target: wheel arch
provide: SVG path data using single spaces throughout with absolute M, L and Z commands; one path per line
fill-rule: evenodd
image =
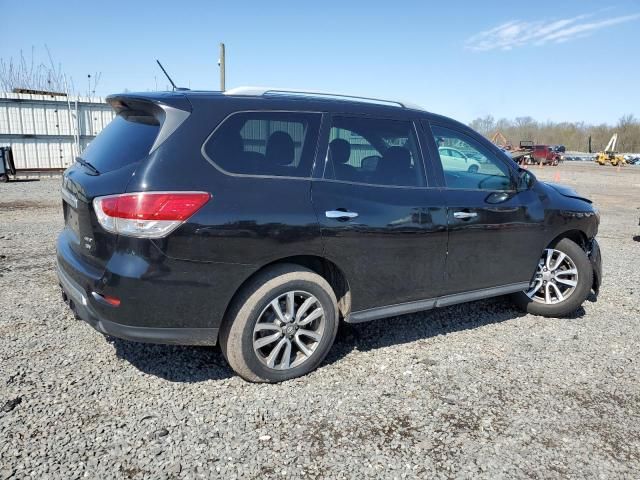
M 325 279 L 329 284 L 335 293 L 338 305 L 340 315 L 344 318 L 350 313 L 351 307 L 351 290 L 347 279 L 343 271 L 333 262 L 321 256 L 309 255 L 295 255 L 281 258 L 266 264 L 254 272 L 242 282 L 226 306 L 223 321 L 226 320 L 228 311 L 235 300 L 241 293 L 252 279 L 266 270 L 280 264 L 293 264 L 302 266 L 316 273 Z
M 588 240 L 589 240 L 587 235 L 584 231 L 577 229 L 570 229 L 562 232 L 555 237 L 549 242 L 548 241 L 547 248 L 555 245 L 563 239 L 567 238 L 571 240 L 580 246 L 583 250 L 587 251 Z

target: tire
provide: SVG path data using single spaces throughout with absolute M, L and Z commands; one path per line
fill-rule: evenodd
M 232 302 L 223 322 L 219 336 L 221 349 L 231 368 L 244 379 L 253 382 L 278 382 L 302 376 L 314 370 L 326 356 L 334 342 L 339 324 L 338 306 L 335 294 L 326 280 L 311 270 L 292 264 L 280 264 L 261 272 L 246 285 Z M 295 319 L 282 324 L 273 305 L 274 300 L 280 307 L 280 313 L 292 317 L 286 312 L 290 293 L 294 293 Z M 305 325 L 298 325 L 297 314 L 303 312 L 302 323 L 320 307 L 322 316 Z M 272 367 L 268 365 L 271 354 L 282 342 L 284 346 L 274 355 L 275 363 Z M 277 338 L 257 350 L 255 342 L 268 341 L 271 335 Z M 293 360 L 287 366 L 284 359 L 287 352 Z M 317 336 L 318 340 L 306 336 L 310 330 Z M 308 300 L 311 306 L 304 310 L 304 303 Z M 299 347 L 301 341 L 308 353 Z M 260 322 L 261 327 L 258 332 L 256 325 Z M 305 343 L 310 340 L 314 343 Z
M 532 281 L 533 288 L 526 292 L 520 292 L 512 296 L 515 304 L 528 313 L 548 317 L 561 317 L 569 315 L 577 310 L 587 298 L 593 285 L 593 269 L 586 253 L 581 247 L 568 238 L 564 238 L 544 251 L 538 269 Z M 560 252 L 551 258 L 551 267 L 555 266 L 554 261 L 560 258 L 560 253 L 566 256 L 562 266 L 552 272 L 548 269 L 544 272 L 540 270 L 546 268 L 547 252 L 550 250 Z M 565 282 L 573 282 L 575 277 L 561 273 L 564 271 L 568 273 L 573 269 L 572 264 L 577 272 L 576 286 L 572 287 Z M 545 281 L 537 275 L 549 275 L 553 277 L 531 295 L 532 290 L 540 283 Z M 560 300 L 553 285 L 545 286 L 548 284 L 554 284 L 562 291 L 561 293 L 565 298 Z M 550 297 L 544 297 L 548 287 L 550 293 Z
M 472 165 L 468 168 L 468 172 L 471 173 L 477 173 L 479 169 L 477 165 Z
M 15 164 L 14 162 L 13 153 L 11 149 L 10 149 L 5 152 L 6 156 L 7 164 L 7 169 L 10 174 L 15 176 L 16 174 Z
M 9 181 L 9 179 L 8 175 L 3 174 L 1 175 L 0 176 L 0 181 L 1 183 L 5 183 Z

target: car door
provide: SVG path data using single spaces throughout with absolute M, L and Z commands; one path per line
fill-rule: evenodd
M 349 283 L 353 312 L 439 296 L 443 287 L 447 237 L 446 228 L 446 213 L 439 190 L 428 186 L 416 126 L 413 120 L 405 118 L 388 118 L 368 116 L 326 114 L 324 122 L 318 174 L 312 185 L 312 200 L 320 225 L 325 256 L 343 270 Z
M 434 154 L 435 170 L 440 172 L 447 212 L 447 219 L 449 235 L 446 268 L 446 294 L 451 294 L 496 287 L 511 286 L 516 289 L 529 282 L 534 272 L 541 252 L 544 235 L 544 210 L 541 199 L 531 190 L 516 190 L 514 171 L 505 158 L 472 132 L 453 124 L 424 122 L 430 147 L 437 152 L 436 144 L 470 153 L 477 161 L 479 168 L 474 171 L 450 169 L 447 163 Z

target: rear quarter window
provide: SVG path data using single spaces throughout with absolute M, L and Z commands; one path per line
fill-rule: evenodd
M 240 112 L 227 117 L 214 131 L 210 138 L 205 143 L 203 150 L 206 158 L 216 167 L 228 173 L 236 174 L 270 176 L 310 177 L 315 152 L 321 115 L 313 113 L 283 112 Z
M 147 117 L 133 117 L 128 119 L 121 115 L 117 115 L 109 124 L 88 146 L 79 157 L 89 162 L 101 173 L 118 169 L 141 160 L 147 156 L 158 134 L 160 126 Z

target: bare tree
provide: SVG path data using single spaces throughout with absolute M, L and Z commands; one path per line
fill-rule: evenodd
M 486 115 L 485 117 L 479 118 L 473 121 L 470 126 L 479 132 L 486 136 L 490 136 L 495 129 L 496 123 L 494 117 L 491 115 Z
M 48 48 L 46 46 L 47 58 L 46 62 L 36 62 L 35 47 L 32 47 L 30 57 L 28 60 L 22 51 L 20 51 L 20 56 L 17 60 L 13 58 L 6 59 L 0 59 L 0 88 L 4 91 L 11 91 L 16 88 L 20 88 L 61 92 L 66 92 L 66 84 L 65 77 L 60 64 L 56 65 Z
M 49 49 L 45 44 L 46 60 L 37 60 L 36 49 L 32 46 L 29 59 L 21 49 L 19 59 L 10 58 L 6 59 L 0 58 L 0 91 L 10 92 L 16 89 L 24 89 L 71 94 L 77 94 L 72 77 L 66 76 L 61 64 L 55 62 Z M 102 74 L 98 72 L 92 75 L 88 75 L 89 81 L 89 88 L 86 96 L 94 96 Z
M 616 127 L 619 137 L 619 143 L 617 148 L 622 151 L 629 150 L 636 143 L 640 142 L 640 138 L 637 137 L 640 133 L 637 127 L 640 123 L 634 116 L 633 114 L 626 114 L 620 118 Z

